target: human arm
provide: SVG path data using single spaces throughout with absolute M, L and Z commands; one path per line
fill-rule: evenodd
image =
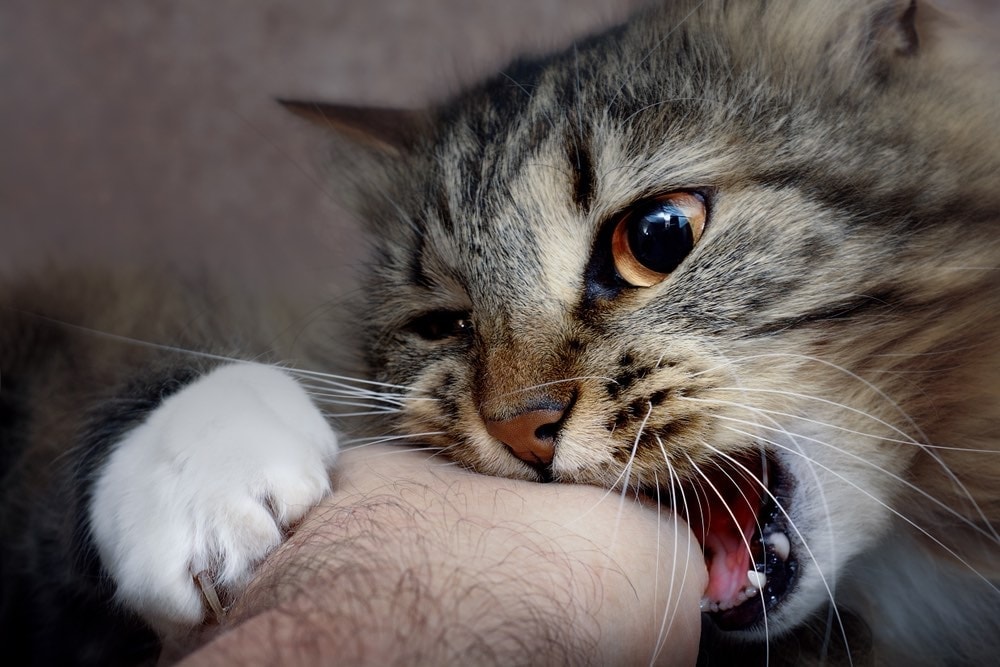
M 648 664 L 656 652 L 660 664 L 694 664 L 699 638 L 699 602 L 705 583 L 703 559 L 686 526 L 667 513 L 592 487 L 538 484 L 474 475 L 418 452 L 374 446 L 345 452 L 339 464 L 334 495 L 310 513 L 292 537 L 266 561 L 247 593 L 236 602 L 221 632 L 187 659 L 184 665 L 255 664 L 536 664 Z

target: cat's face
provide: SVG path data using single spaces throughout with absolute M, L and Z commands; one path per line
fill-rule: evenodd
M 711 577 L 707 605 L 720 626 L 771 634 L 798 623 L 831 598 L 846 562 L 874 545 L 897 516 L 920 523 L 926 515 L 903 508 L 921 481 L 913 479 L 931 428 L 950 429 L 948 418 L 923 416 L 955 400 L 953 366 L 965 362 L 962 340 L 984 326 L 980 304 L 955 302 L 996 279 L 952 268 L 994 262 L 997 247 L 957 235 L 958 221 L 972 238 L 996 211 L 995 204 L 967 196 L 986 182 L 958 178 L 961 131 L 945 127 L 937 137 L 899 108 L 927 102 L 904 80 L 913 64 L 904 51 L 857 35 L 909 36 L 893 14 L 872 7 L 812 16 L 830 27 L 810 31 L 772 26 L 774 16 L 811 26 L 786 3 L 768 3 L 763 15 L 714 3 L 683 3 L 549 60 L 518 66 L 444 108 L 417 142 L 392 161 L 363 213 L 375 222 L 376 262 L 369 285 L 369 357 L 380 379 L 408 388 L 397 428 L 479 472 L 532 480 L 586 483 L 638 490 L 682 511 L 705 546 Z M 767 576 L 759 596 L 750 569 Z

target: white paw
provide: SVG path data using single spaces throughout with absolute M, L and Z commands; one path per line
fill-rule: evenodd
M 116 582 L 118 599 L 163 630 L 203 621 L 203 601 L 191 575 L 207 569 L 215 571 L 217 583 L 233 591 L 245 586 L 256 564 L 282 540 L 282 528 L 300 518 L 330 490 L 328 470 L 338 452 L 335 434 L 299 384 L 278 368 L 256 364 L 233 364 L 214 370 L 168 398 L 115 447 L 96 482 L 90 508 L 90 522 L 102 561 Z

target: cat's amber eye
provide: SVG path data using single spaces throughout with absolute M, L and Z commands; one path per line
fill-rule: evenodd
M 623 280 L 635 287 L 649 287 L 660 283 L 682 262 L 702 236 L 707 218 L 705 199 L 696 193 L 680 192 L 657 197 L 641 202 L 628 211 L 617 223 L 612 236 L 612 252 L 615 268 Z
M 456 311 L 441 310 L 430 312 L 415 318 L 408 323 L 405 328 L 409 331 L 427 340 L 441 340 L 472 332 L 473 326 L 468 313 Z

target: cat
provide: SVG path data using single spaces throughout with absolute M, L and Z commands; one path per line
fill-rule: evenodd
M 997 466 L 1000 362 L 997 109 L 996 83 L 952 65 L 938 40 L 942 16 L 926 5 L 892 0 L 668 2 L 620 28 L 544 60 L 524 60 L 430 114 L 380 115 L 362 131 L 355 110 L 299 103 L 295 110 L 367 140 L 373 155 L 353 157 L 341 179 L 360 181 L 360 217 L 372 224 L 377 265 L 368 282 L 367 358 L 377 380 L 411 388 L 414 398 L 397 417 L 400 433 L 439 433 L 423 438 L 469 468 L 495 475 L 672 493 L 704 546 L 711 579 L 706 595 L 706 661 L 751 660 L 744 644 L 732 655 L 715 642 L 770 638 L 770 662 L 803 663 L 813 645 L 818 660 L 891 664 L 988 663 L 1000 648 Z
M 670 499 L 703 543 L 709 574 L 703 664 L 838 662 L 849 664 L 986 664 L 1000 651 L 1000 495 L 995 489 L 1000 448 L 1000 294 L 998 98 L 994 83 L 942 57 L 932 8 L 907 0 L 674 0 L 552 56 L 521 61 L 432 110 L 403 112 L 295 102 L 288 107 L 334 130 L 336 182 L 353 185 L 349 200 L 369 229 L 373 250 L 359 323 L 369 378 L 408 389 L 399 411 L 369 428 L 440 448 L 443 455 L 482 473 L 531 480 L 592 484 Z M 202 286 L 148 287 L 138 276 L 101 285 L 71 275 L 58 294 L 41 286 L 12 287 L 0 327 L 4 555 L 1 564 L 5 633 L 46 659 L 110 649 L 148 656 L 158 631 L 201 622 L 206 611 L 192 575 L 209 570 L 222 589 L 237 591 L 301 511 L 327 493 L 339 441 L 309 394 L 310 372 L 270 363 L 290 359 L 276 339 L 282 314 L 222 315 Z M 53 646 L 23 619 L 47 617 L 46 627 L 72 627 L 63 646 Z M 319 345 L 296 360 L 296 368 L 329 368 L 329 349 Z M 157 344 L 135 345 L 70 330 L 67 323 Z M 22 583 L 28 561 L 49 577 L 44 586 Z M 123 629 L 110 638 L 92 630 L 103 625 Z

